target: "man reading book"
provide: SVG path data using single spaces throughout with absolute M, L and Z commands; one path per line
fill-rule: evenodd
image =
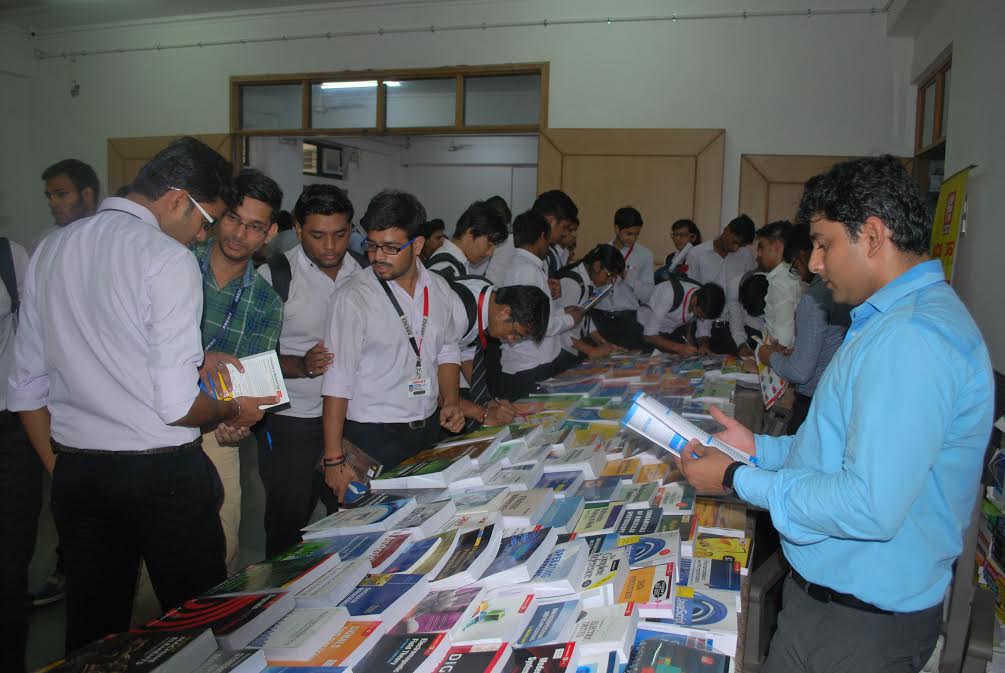
M 994 389 L 989 353 L 973 320 L 945 278 L 940 261 L 927 258 L 932 220 L 916 184 L 897 158 L 887 156 L 846 161 L 807 182 L 798 211 L 798 221 L 810 223 L 814 245 L 809 268 L 823 278 L 838 302 L 856 306 L 847 336 L 818 383 L 806 420 L 794 436 L 774 437 L 758 435 L 717 411 L 714 418 L 726 427 L 719 438 L 757 457 L 757 467 L 733 462 L 717 451 L 691 442 L 682 452 L 683 473 L 697 489 L 732 488 L 740 498 L 769 511 L 792 571 L 785 584 L 783 609 L 763 672 L 841 670 L 864 672 L 919 671 L 931 655 L 940 631 L 943 601 L 973 508 L 992 424 Z
M 455 433 L 463 427 L 464 417 L 459 406 L 459 352 L 452 317 L 452 293 L 445 279 L 427 270 L 418 258 L 424 242 L 421 232 L 427 213 L 414 195 L 396 191 L 383 191 L 372 199 L 361 221 L 367 235 L 363 245 L 372 267 L 352 277 L 334 296 L 329 315 L 326 344 L 330 342 L 334 358 L 323 379 L 324 470 L 326 483 L 342 498 L 352 476 L 342 444 L 345 438 L 388 468 L 437 443 L 441 425 Z

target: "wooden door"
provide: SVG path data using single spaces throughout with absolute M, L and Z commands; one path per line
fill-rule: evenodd
M 127 184 L 133 180 L 141 167 L 160 151 L 181 135 L 167 136 L 123 138 L 112 138 L 108 140 L 108 194 L 113 194 L 122 186 Z M 233 134 L 203 134 L 192 136 L 208 145 L 229 160 L 233 161 Z
M 714 236 L 720 228 L 725 132 L 718 129 L 549 129 L 541 132 L 539 141 L 538 192 L 561 188 L 578 204 L 581 222 L 576 253 L 579 257 L 600 242 L 609 242 L 613 235 L 613 215 L 619 207 L 630 205 L 639 210 L 645 223 L 639 241 L 652 250 L 658 266 L 673 249 L 669 227 L 676 219 L 687 218 L 695 220 L 705 237 Z

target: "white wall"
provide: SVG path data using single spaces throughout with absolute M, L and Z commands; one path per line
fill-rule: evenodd
M 979 165 L 971 174 L 968 192 L 968 229 L 958 248 L 954 285 L 974 316 L 989 345 L 995 369 L 1005 372 L 1005 313 L 1001 310 L 999 290 L 1002 286 L 1000 262 L 1005 245 L 1005 230 L 1002 226 L 1002 196 L 1005 192 L 1005 70 L 1005 44 L 1001 32 L 1005 24 L 1005 4 L 998 0 L 953 0 L 944 2 L 916 36 L 912 72 L 919 76 L 947 46 L 952 45 L 952 71 L 950 88 L 945 170 L 947 176 L 972 163 Z
M 31 102 L 36 64 L 32 58 L 28 41 L 18 34 L 0 28 L 0 146 L 3 152 L 3 159 L 0 163 L 0 236 L 6 236 L 27 244 L 32 240 L 33 208 L 45 207 L 42 197 L 43 186 L 39 178 L 42 168 L 31 158 Z
M 107 137 L 227 131 L 230 75 L 462 64 L 550 61 L 549 123 L 553 127 L 726 128 L 727 136 L 723 220 L 736 214 L 740 153 L 860 154 L 881 151 L 910 153 L 914 95 L 909 84 L 911 40 L 887 38 L 883 15 L 857 15 L 601 24 L 436 32 L 151 51 L 41 61 L 34 81 L 33 173 L 56 159 L 74 154 L 105 171 Z M 362 29 L 607 16 L 611 14 L 645 16 L 710 11 L 705 0 L 680 0 L 671 8 L 661 0 L 612 3 L 601 0 L 510 0 L 506 2 L 373 6 L 278 13 L 254 17 L 167 21 L 147 26 L 68 32 L 43 37 L 32 45 L 48 51 L 96 49 Z M 742 0 L 720 0 L 715 10 L 750 9 Z M 69 80 L 77 79 L 83 87 L 79 99 L 68 98 Z M 770 9 L 801 7 L 799 0 L 772 0 Z M 38 203 L 30 215 L 36 224 L 45 223 L 45 211 Z M 832 6 L 860 6 L 855 0 L 832 0 Z
M 450 234 L 458 218 L 472 201 L 498 194 L 505 198 L 515 213 L 530 208 L 536 194 L 537 137 L 524 136 L 467 136 L 457 137 L 443 136 L 408 138 L 388 136 L 384 137 L 344 137 L 330 139 L 347 147 L 354 158 L 349 164 L 346 179 L 342 180 L 306 176 L 302 175 L 302 154 L 299 145 L 273 138 L 253 138 L 251 144 L 251 164 L 276 179 L 284 191 L 284 207 L 291 210 L 304 184 L 327 183 L 336 185 L 347 191 L 359 219 L 373 195 L 385 188 L 395 188 L 414 193 L 423 204 L 430 219 L 437 217 L 443 219 Z

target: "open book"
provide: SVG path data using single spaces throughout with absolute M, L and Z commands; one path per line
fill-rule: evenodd
M 262 410 L 290 403 L 290 399 L 280 366 L 277 354 L 274 350 L 245 357 L 240 359 L 245 371 L 240 373 L 234 365 L 226 364 L 232 381 L 229 391 L 229 397 L 252 397 L 275 396 L 280 400 L 276 404 L 260 406 Z

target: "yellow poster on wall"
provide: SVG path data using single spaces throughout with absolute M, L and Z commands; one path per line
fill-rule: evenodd
M 965 221 L 966 190 L 971 166 L 960 171 L 943 181 L 934 217 L 930 248 L 930 258 L 941 260 L 947 282 L 952 282 L 956 252 L 961 230 L 961 222 Z

